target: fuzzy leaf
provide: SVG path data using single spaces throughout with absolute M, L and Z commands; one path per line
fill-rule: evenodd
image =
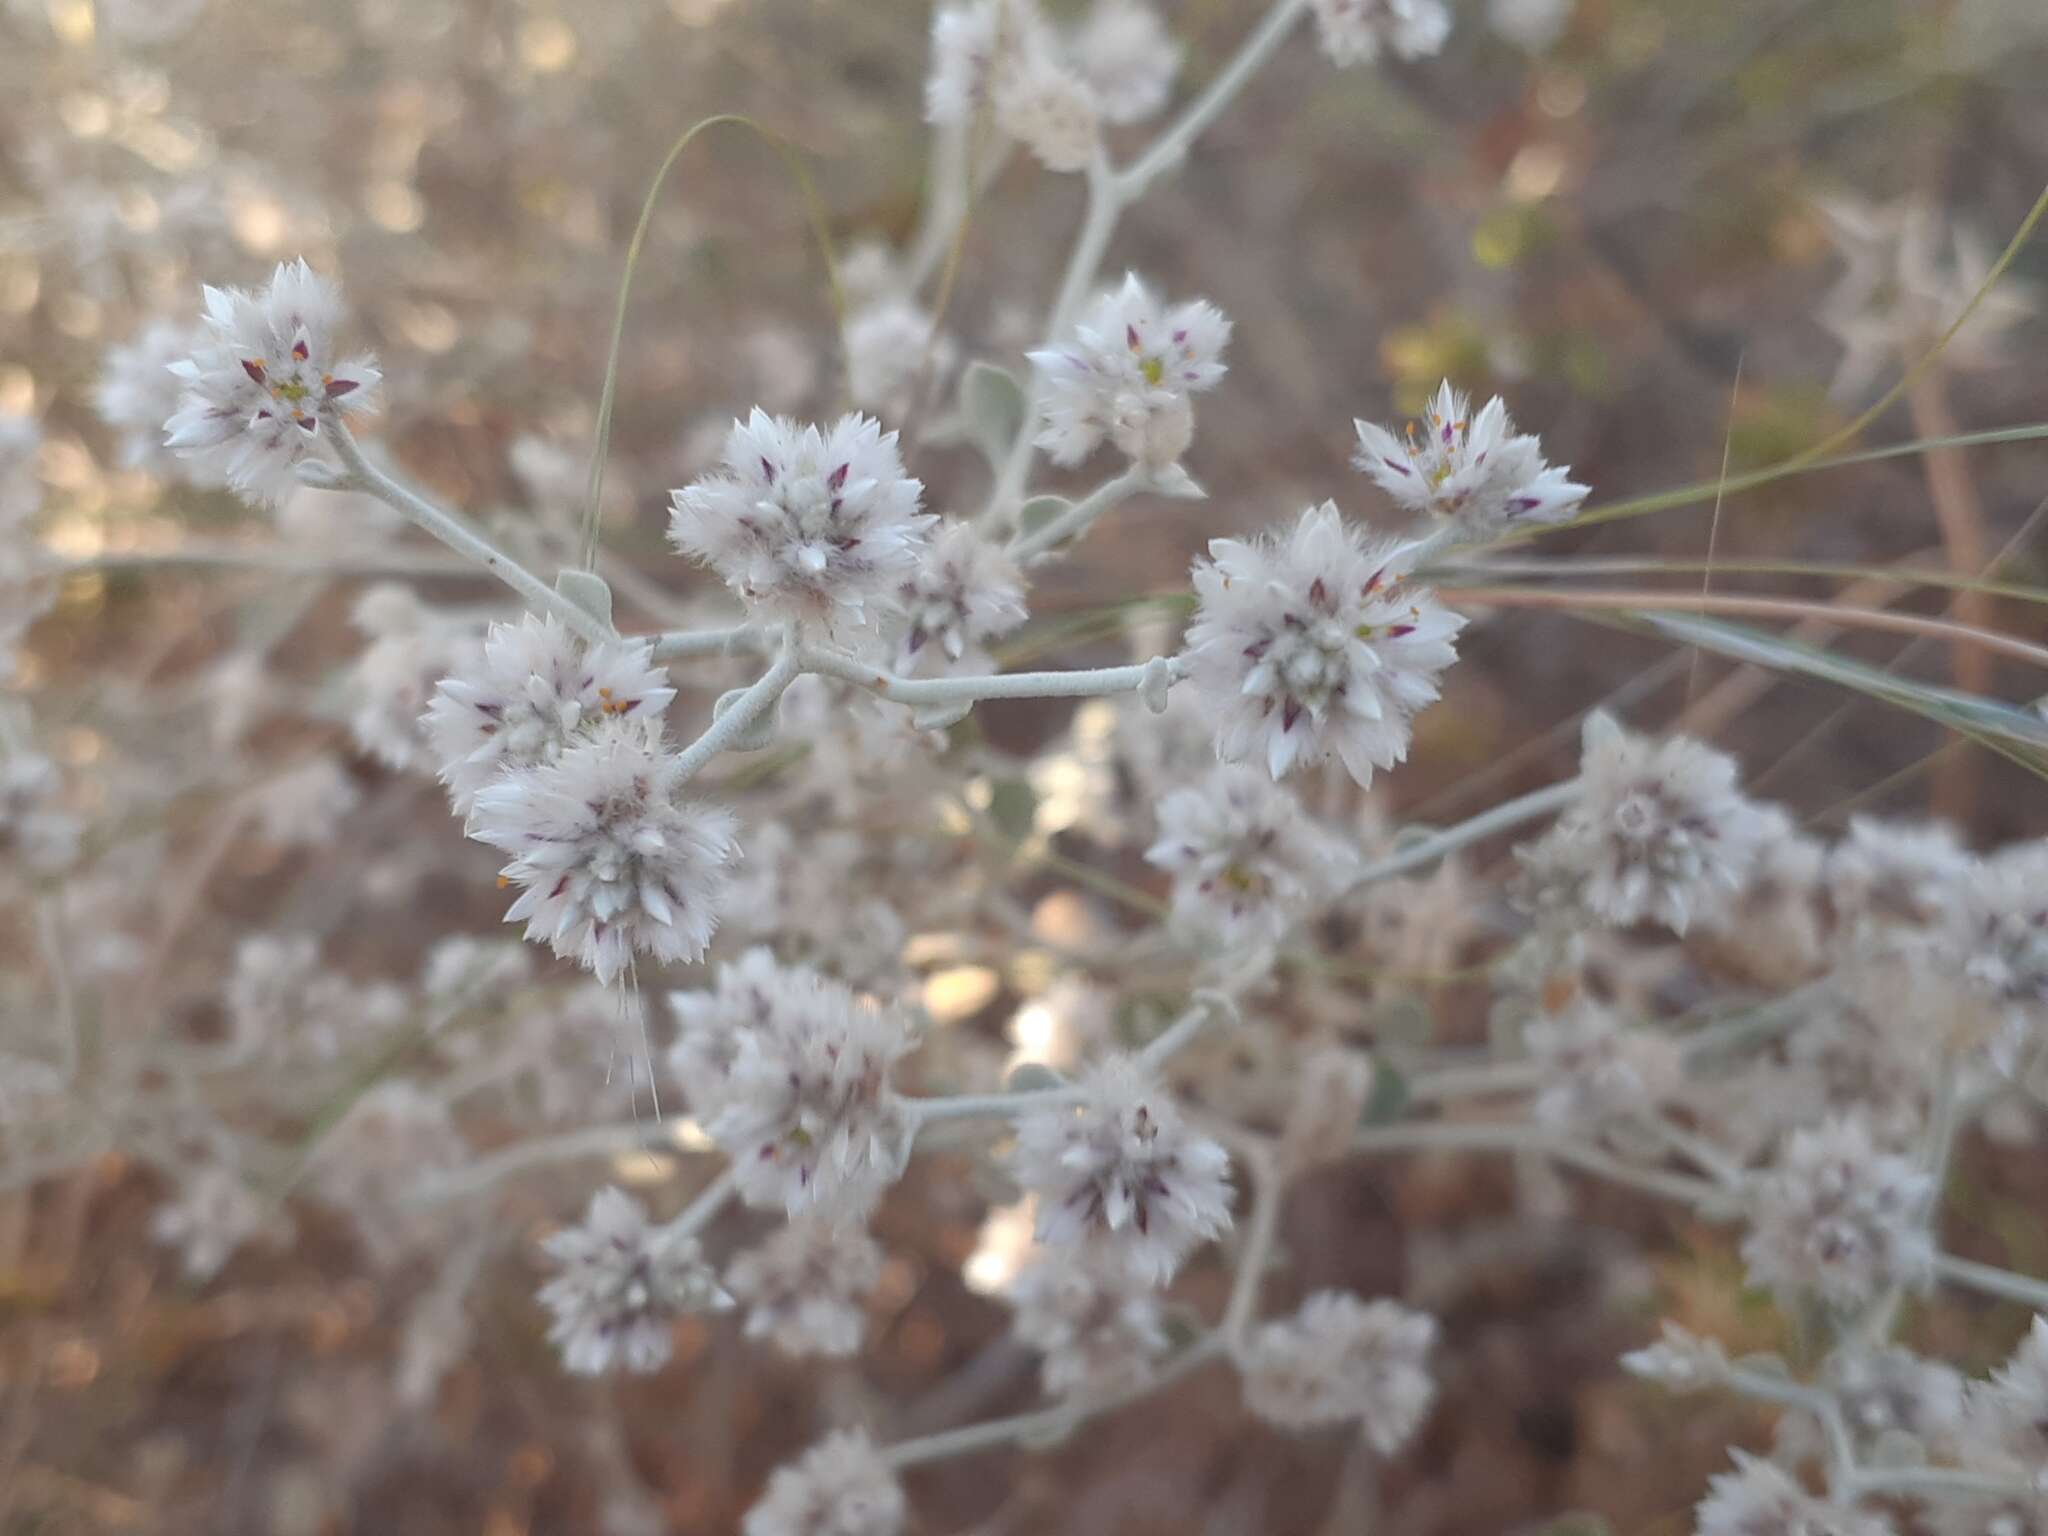
M 1024 387 L 1008 371 L 987 362 L 975 361 L 963 372 L 960 388 L 960 408 L 970 435 L 992 466 L 1002 466 L 1024 426 L 1028 405 Z

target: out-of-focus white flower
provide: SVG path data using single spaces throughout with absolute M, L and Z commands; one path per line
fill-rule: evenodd
M 1546 51 L 1562 36 L 1572 17 L 1576 0 L 1489 0 L 1488 21 L 1495 33 L 1523 51 L 1533 54 Z
M 310 758 L 263 784 L 254 798 L 253 809 L 257 829 L 265 841 L 281 846 L 321 846 L 334 840 L 342 823 L 360 802 L 361 794 L 346 771 L 332 756 L 322 754 Z
M 747 1306 L 746 1336 L 766 1339 L 788 1355 L 846 1357 L 858 1352 L 865 1324 L 864 1299 L 881 1280 L 883 1250 L 860 1226 L 809 1214 L 793 1219 L 756 1247 L 737 1256 L 728 1267 L 724 1282 L 734 1297 Z
M 1324 1290 L 1309 1297 L 1294 1317 L 1265 1323 L 1253 1331 L 1236 1354 L 1246 1401 L 1257 1415 L 1285 1428 L 1308 1428 L 1355 1419 L 1361 1421 L 1366 1440 L 1382 1455 L 1392 1454 L 1416 1432 L 1436 1397 L 1427 1362 L 1438 1332 L 1434 1318 L 1383 1298 L 1368 1302 L 1350 1293 Z
M 130 341 L 111 346 L 105 355 L 96 397 L 100 417 L 119 434 L 121 461 L 126 467 L 164 474 L 176 474 L 202 487 L 223 483 L 217 465 L 183 459 L 164 445 L 164 424 L 179 408 L 185 387 L 171 365 L 189 358 L 206 340 L 199 326 L 157 319 Z
M 1577 799 L 1543 838 L 1518 852 L 1525 865 L 1525 892 L 1535 907 L 1576 911 L 1618 928 L 1653 920 L 1682 935 L 1695 920 L 1715 922 L 1745 885 L 1772 821 L 1741 789 L 1735 760 L 1687 737 L 1648 738 L 1623 731 L 1603 714 L 1588 722 Z
M 1049 51 L 1033 52 L 999 78 L 995 94 L 996 113 L 1004 131 L 1028 149 L 1047 169 L 1061 173 L 1085 171 L 1100 149 L 1100 130 L 1096 98 L 1086 80 Z
M 1189 1129 L 1169 1093 L 1133 1058 L 1118 1055 L 1103 1060 L 1084 1080 L 1085 1099 L 1079 1107 L 1036 1109 L 1018 1119 L 1012 1163 L 1020 1185 L 1038 1197 L 1038 1238 L 1054 1244 L 1085 1244 L 1149 1284 L 1165 1284 L 1197 1244 L 1217 1237 L 1230 1226 L 1229 1157 L 1221 1145 Z
M 95 27 L 104 29 L 109 37 L 128 44 L 149 44 L 169 41 L 187 31 L 206 8 L 207 0 L 97 0 L 94 10 Z
M 779 965 L 771 949 L 757 945 L 719 966 L 711 990 L 671 991 L 667 1001 L 676 1025 L 676 1036 L 667 1058 L 669 1074 L 678 1083 L 693 1114 L 706 1121 L 722 1107 L 727 1083 L 744 1034 L 754 1029 L 781 1030 L 802 1005 L 811 990 L 825 983 L 807 967 Z
M 294 466 L 315 448 L 322 424 L 369 406 L 381 376 L 368 357 L 339 358 L 334 333 L 343 313 L 339 290 L 301 260 L 278 265 L 269 286 L 259 294 L 206 287 L 204 323 L 210 338 L 171 368 L 184 387 L 179 408 L 165 423 L 165 446 L 221 474 L 228 484 L 261 502 L 276 503 L 295 485 Z
M 1368 540 L 1344 523 L 1333 502 L 1306 510 L 1291 530 L 1247 541 L 1215 539 L 1192 573 L 1200 608 L 1188 632 L 1190 688 L 1218 730 L 1217 750 L 1225 760 L 1262 762 L 1273 777 L 1336 757 L 1361 786 L 1369 786 L 1375 768 L 1389 768 L 1406 756 L 1413 715 L 1439 695 L 1436 676 L 1456 659 L 1454 640 L 1466 621 L 1440 603 L 1432 590 L 1407 584 L 1399 542 Z
M 1970 1443 L 2011 1456 L 2034 1468 L 2048 1466 L 2048 1318 L 2034 1316 L 2028 1333 L 2006 1362 L 1984 1381 L 1970 1385 L 1966 1403 Z
M 0 866 L 12 864 L 38 875 L 54 875 L 68 868 L 76 859 L 83 830 L 80 821 L 63 809 L 63 778 L 53 762 L 39 753 L 23 750 L 0 757 Z
M 422 722 L 457 814 L 468 812 L 478 791 L 502 770 L 556 761 L 568 745 L 587 738 L 595 723 L 610 717 L 659 718 L 675 695 L 666 671 L 654 662 L 650 641 L 635 638 L 589 646 L 552 616 L 525 615 L 518 624 L 493 624 L 472 668 L 441 681 Z
M 1820 306 L 1819 317 L 1845 349 L 1832 389 L 1840 398 L 1862 394 L 1887 370 L 1912 364 L 1934 347 L 1988 280 L 1996 252 L 1973 232 L 1959 226 L 1950 231 L 1937 210 L 1916 197 L 1878 206 L 1845 196 L 1823 201 L 1820 210 L 1847 266 Z M 2006 335 L 2039 307 L 2037 292 L 2007 276 L 1988 291 L 1968 320 L 1941 350 L 1941 366 L 1953 369 L 1979 369 L 2004 360 Z
M 922 484 L 904 475 L 894 435 L 866 416 L 847 415 L 824 431 L 756 410 L 746 423 L 734 423 L 726 444 L 723 469 L 675 493 L 669 537 L 680 551 L 711 566 L 759 617 L 817 621 L 829 629 L 837 622 L 866 623 L 868 602 L 886 602 L 917 565 L 933 517 L 919 512 Z
M 899 421 L 935 395 L 957 359 L 957 348 L 951 339 L 938 331 L 933 317 L 909 299 L 891 292 L 849 312 L 843 332 L 848 402 L 858 409 L 872 413 L 886 421 Z
M 1451 29 L 1451 14 L 1442 0 L 1311 0 L 1323 52 L 1339 67 L 1375 62 L 1384 47 L 1407 60 L 1440 52 Z
M 996 95 L 1004 81 L 1026 61 L 1042 56 L 1050 47 L 1048 29 L 1035 0 L 972 0 L 938 9 L 933 17 L 931 65 L 926 84 L 926 117 L 931 123 L 970 128 L 985 114 L 992 114 Z
M 904 1013 L 863 1001 L 840 983 L 799 969 L 781 978 L 769 1016 L 739 1033 L 736 1051 L 707 1130 L 732 1159 L 741 1197 L 757 1207 L 851 1218 L 865 1215 L 900 1174 L 908 1152 L 909 1126 L 889 1078 L 894 1065 L 917 1041 Z
M 1892 1536 L 1892 1526 L 1881 1517 L 1812 1496 L 1787 1471 L 1763 1459 L 1735 1449 L 1731 1454 L 1737 1469 L 1711 1478 L 1709 1494 L 1696 1506 L 1696 1536 Z
M 1830 899 L 1840 922 L 1853 931 L 1889 928 L 1925 929 L 1938 923 L 1958 904 L 1971 877 L 1974 862 L 1950 826 L 1940 823 L 1917 824 L 1853 817 L 1845 838 L 1830 851 L 1827 869 Z
M 2048 1013 L 2048 839 L 2012 845 L 1981 861 L 1963 888 L 1961 898 L 1950 911 L 1943 940 L 1959 963 L 1965 983 L 1996 1016 L 1996 1027 L 1987 1042 L 2000 1069 L 2011 1070 L 2020 1046 L 2039 1029 Z
M 1661 1322 L 1661 1337 L 1656 1343 L 1624 1354 L 1619 1362 L 1628 1372 L 1679 1393 L 1702 1390 L 1724 1381 L 1730 1362 L 1720 1341 L 1698 1336 L 1671 1320 Z
M 1073 62 L 1092 91 L 1102 120 L 1114 124 L 1134 123 L 1153 116 L 1166 105 L 1183 54 L 1156 10 L 1139 0 L 1098 0 L 1071 36 L 1070 51 Z
M 612 717 L 600 720 L 588 739 L 569 748 L 551 762 L 502 774 L 475 795 L 469 834 L 511 855 L 501 878 L 522 888 L 505 920 L 527 920 L 527 937 L 586 967 L 609 984 L 640 950 L 665 963 L 700 959 L 718 923 L 717 904 L 738 854 L 734 818 L 721 808 L 677 803 L 679 759 L 666 750 L 658 720 Z
M 348 673 L 344 690 L 349 702 L 351 736 L 356 746 L 392 770 L 405 771 L 434 767 L 422 717 L 440 678 L 473 668 L 480 641 L 468 625 L 430 609 L 404 587 L 383 583 L 365 591 L 355 605 L 351 619 L 371 639 Z
M 413 1198 L 422 1179 L 464 1162 L 468 1150 L 442 1097 L 418 1083 L 404 1078 L 388 1078 L 362 1094 L 317 1149 L 318 1187 L 324 1197 L 350 1214 L 372 1258 L 390 1266 L 422 1252 L 443 1252 L 450 1232 L 447 1211 L 419 1205 Z
M 864 1432 L 842 1432 L 827 1437 L 796 1461 L 776 1469 L 761 1500 L 747 1513 L 742 1536 L 902 1536 L 907 1516 L 907 1501 L 895 1478 Z
M 1679 1090 L 1683 1073 L 1683 1051 L 1677 1038 L 1646 1029 L 1626 1028 L 1614 1012 L 1590 1001 L 1583 1001 L 1561 1013 L 1540 1015 L 1524 1025 L 1523 1041 L 1544 1077 L 1533 1107 L 1536 1119 L 1553 1126 L 1574 1128 L 1620 1117 L 1652 1113 Z
M 1083 1250 L 1050 1249 L 1043 1252 L 1014 1279 L 1008 1294 L 1014 1312 L 1012 1331 L 1018 1340 L 1041 1355 L 1041 1375 L 1046 1392 L 1055 1398 L 1086 1397 L 1117 1391 L 1136 1382 L 1169 1345 L 1156 1290 L 1121 1265 L 1103 1262 Z
M 1071 337 L 1056 346 L 1028 354 L 1043 377 L 1043 419 L 1037 442 L 1058 465 L 1078 465 L 1107 438 L 1132 460 L 1158 470 L 1177 462 L 1193 438 L 1192 396 L 1214 387 L 1226 371 L 1222 358 L 1232 324 L 1216 307 L 1198 299 L 1167 308 L 1131 273 L 1120 289 L 1102 295 L 1080 318 Z
M 198 1281 L 213 1276 L 239 1247 L 276 1226 L 270 1203 L 258 1195 L 235 1169 L 208 1163 L 183 1179 L 174 1198 L 156 1208 L 149 1223 L 152 1238 L 178 1251 L 185 1274 Z
M 1356 864 L 1356 855 L 1347 844 L 1313 822 L 1292 793 L 1259 770 L 1228 763 L 1216 765 L 1201 782 L 1172 791 L 1158 805 L 1159 837 L 1146 853 L 1147 861 L 1174 874 L 1173 917 L 1187 934 L 1237 945 L 1276 942 L 1340 888 L 1344 877 Z
M 358 985 L 320 964 L 317 939 L 259 933 L 246 936 L 237 947 L 234 967 L 222 991 L 232 1044 L 238 1059 L 255 1054 L 333 1060 L 388 1033 L 403 1020 L 408 1009 L 404 990 L 385 984 Z
M 1570 481 L 1568 466 L 1548 466 L 1536 436 L 1516 433 L 1503 401 L 1496 396 L 1474 415 L 1468 398 L 1445 381 L 1425 409 L 1420 433 L 1411 425 L 1404 438 L 1362 419 L 1354 423 L 1360 445 L 1353 462 L 1402 507 L 1441 518 L 1453 525 L 1458 543 L 1479 543 L 1516 527 L 1550 525 L 1570 520 L 1588 493 L 1588 488 Z
M 1909 1158 L 1880 1151 L 1858 1119 L 1838 1118 L 1791 1135 L 1773 1169 L 1756 1184 L 1742 1253 L 1751 1279 L 1790 1300 L 1812 1295 L 1836 1307 L 1864 1305 L 1889 1285 L 1924 1285 L 1932 1276 L 1934 1249 L 1927 1223 L 1933 1188 L 1930 1176 Z
M 1962 1423 L 1965 1406 L 1965 1384 L 1961 1373 L 1943 1362 L 1928 1359 L 1902 1348 L 1871 1349 L 1849 1346 L 1833 1352 L 1823 1366 L 1821 1381 L 1840 1405 L 1845 1423 L 1860 1443 L 1868 1446 L 1885 1436 L 1902 1434 L 1924 1443 L 1939 1443 Z
M 609 1185 L 595 1193 L 582 1223 L 551 1235 L 543 1246 L 561 1272 L 539 1289 L 537 1299 L 553 1316 L 548 1337 L 560 1348 L 566 1369 L 578 1374 L 599 1375 L 618 1365 L 641 1374 L 658 1369 L 672 1354 L 671 1324 L 684 1313 L 725 1309 L 732 1305 L 693 1237 L 681 1229 L 681 1220 L 664 1225 L 651 1224 L 641 1203 Z
M 908 671 L 922 658 L 928 643 L 935 640 L 947 660 L 960 661 L 969 648 L 1013 630 L 1027 618 L 1023 579 L 1005 550 L 965 521 L 949 521 L 930 544 L 912 577 L 904 585 L 898 598 L 908 623 L 899 648 L 899 669 Z

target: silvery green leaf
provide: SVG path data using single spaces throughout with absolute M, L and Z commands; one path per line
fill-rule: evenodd
M 1025 422 L 1028 405 L 1026 393 L 1014 376 L 998 366 L 977 360 L 964 371 L 960 387 L 960 409 L 969 434 L 992 466 L 999 466 L 1007 459 Z
M 607 583 L 595 573 L 577 568 L 565 568 L 558 573 L 555 585 L 557 593 L 607 626 L 612 624 L 613 606 L 612 595 Z

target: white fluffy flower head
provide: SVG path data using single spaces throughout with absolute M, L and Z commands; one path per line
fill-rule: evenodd
M 809 1214 L 786 1223 L 758 1246 L 738 1255 L 727 1269 L 726 1286 L 747 1307 L 746 1336 L 770 1341 L 787 1355 L 843 1358 L 859 1350 L 865 1323 L 864 1299 L 880 1281 L 884 1262 L 881 1247 L 859 1226 Z
M 1602 714 L 1588 721 L 1576 802 L 1544 837 L 1522 852 L 1531 896 L 1537 907 L 1569 907 L 1615 927 L 1653 920 L 1682 935 L 1695 919 L 1716 920 L 1745 885 L 1774 819 L 1742 794 L 1735 760 L 1686 737 L 1649 738 L 1624 731 Z
M 1247 1403 L 1262 1418 L 1288 1428 L 1307 1428 L 1354 1419 L 1361 1421 L 1366 1440 L 1382 1455 L 1391 1454 L 1410 1438 L 1426 1416 L 1436 1393 L 1427 1362 L 1438 1332 L 1435 1319 L 1385 1299 L 1368 1302 L 1347 1292 L 1323 1291 L 1309 1297 L 1295 1317 L 1265 1323 L 1248 1337 L 1237 1356 Z
M 1146 853 L 1147 861 L 1174 874 L 1174 918 L 1188 934 L 1223 939 L 1226 943 L 1276 941 L 1336 890 L 1356 860 L 1348 845 L 1315 824 L 1293 794 L 1261 770 L 1228 763 L 1214 766 L 1202 781 L 1169 792 L 1158 807 L 1159 837 Z
M 841 1432 L 825 1438 L 796 1461 L 775 1470 L 763 1498 L 746 1514 L 742 1536 L 901 1536 L 907 1517 L 907 1501 L 896 1479 L 867 1436 L 860 1432 Z
M 1115 124 L 1133 123 L 1151 117 L 1165 106 L 1181 61 L 1181 51 L 1157 11 L 1140 0 L 1098 0 L 1071 37 L 1071 54 L 1075 65 L 1092 90 L 1102 120 Z
M 1311 0 L 1323 52 L 1339 67 L 1371 63 L 1387 48 L 1406 60 L 1434 54 L 1441 50 L 1451 29 L 1451 14 L 1442 0 Z
M 657 721 L 612 718 L 600 723 L 589 740 L 566 750 L 553 762 L 500 775 L 475 795 L 469 834 L 512 855 L 500 879 L 521 888 L 506 921 L 527 920 L 526 937 L 550 944 L 557 955 L 577 961 L 608 983 L 624 970 L 637 950 L 667 963 L 700 959 L 717 925 L 717 903 L 739 854 L 732 815 L 718 808 L 678 804 L 677 759 L 666 750 Z
M 1411 424 L 1405 438 L 1364 420 L 1354 422 L 1360 444 L 1353 463 L 1403 507 L 1453 522 L 1459 543 L 1479 542 L 1514 527 L 1556 524 L 1568 520 L 1584 500 L 1588 488 L 1569 481 L 1569 468 L 1546 465 L 1537 437 L 1516 433 L 1503 401 L 1496 396 L 1473 416 L 1469 399 L 1446 381 L 1425 408 L 1420 432 Z
M 551 1235 L 544 1248 L 561 1272 L 539 1290 L 538 1299 L 553 1316 L 549 1338 L 561 1349 L 565 1368 L 579 1374 L 601 1374 L 618 1364 L 638 1373 L 656 1370 L 670 1357 L 672 1321 L 687 1312 L 723 1309 L 732 1305 L 702 1257 L 698 1242 L 676 1224 L 650 1225 L 643 1205 L 614 1186 L 595 1193 L 582 1223 Z
M 740 1030 L 709 1133 L 732 1158 L 741 1196 L 756 1207 L 851 1217 L 865 1214 L 902 1170 L 910 1130 L 888 1076 L 917 1040 L 903 1012 L 866 1002 L 836 981 L 796 968 L 772 989 L 773 1006 L 760 1024 Z
M 1008 1296 L 1014 1309 L 1013 1332 L 1019 1341 L 1041 1354 L 1041 1376 L 1046 1392 L 1055 1397 L 1086 1396 L 1119 1390 L 1141 1379 L 1149 1364 L 1167 1350 L 1168 1339 L 1156 1290 L 1122 1265 L 1104 1261 L 1081 1249 L 1045 1249 L 1013 1282 Z
M 275 504 L 295 483 L 292 469 L 316 445 L 323 424 L 369 405 L 381 376 L 368 357 L 339 358 L 334 335 L 343 310 L 338 289 L 301 260 L 278 265 L 269 286 L 260 293 L 204 288 L 207 341 L 171 369 L 184 388 L 179 409 L 164 423 L 166 446 L 222 475 L 230 485 L 260 501 Z
M 846 415 L 826 429 L 755 410 L 745 423 L 735 422 L 726 441 L 722 469 L 673 494 L 670 539 L 680 551 L 712 567 L 757 615 L 773 619 L 810 620 L 825 625 L 866 622 L 869 601 L 887 602 L 916 567 L 932 517 L 919 512 L 922 483 L 905 475 L 894 435 L 866 416 Z
M 1249 540 L 1215 540 L 1192 574 L 1200 606 L 1188 634 L 1192 690 L 1218 730 L 1217 749 L 1226 760 L 1262 762 L 1274 777 L 1336 756 L 1359 784 L 1369 786 L 1375 768 L 1390 768 L 1406 756 L 1414 713 L 1439 696 L 1436 676 L 1455 660 L 1454 640 L 1466 621 L 1440 603 L 1432 591 L 1406 582 L 1397 541 L 1370 541 L 1344 523 L 1333 502 L 1307 510 L 1290 531 Z
M 1232 324 L 1216 307 L 1198 299 L 1167 308 L 1131 273 L 1121 288 L 1100 297 L 1079 320 L 1071 337 L 1060 345 L 1028 354 L 1044 379 L 1043 424 L 1037 440 L 1057 465 L 1078 465 L 1107 439 L 1134 461 L 1158 470 L 1177 462 L 1193 438 L 1192 396 L 1214 387 L 1226 371 L 1222 358 Z
M 111 346 L 105 355 L 95 401 L 100 415 L 120 436 L 122 461 L 127 467 L 155 471 L 175 471 L 199 485 L 219 484 L 221 476 L 206 464 L 184 460 L 164 445 L 165 423 L 180 407 L 185 386 L 172 368 L 208 342 L 201 326 L 157 319 L 129 341 Z
M 658 719 L 675 695 L 664 669 L 654 663 L 648 640 L 619 640 L 588 646 L 552 615 L 542 618 L 528 614 L 517 624 L 494 624 L 471 667 L 441 681 L 421 723 L 457 813 L 468 813 L 478 791 L 503 769 L 529 767 L 556 760 L 567 746 L 588 736 L 591 727 L 607 718 Z
M 1696 1536 L 1891 1536 L 1892 1527 L 1881 1517 L 1815 1497 L 1782 1467 L 1739 1450 L 1730 1452 L 1737 1469 L 1711 1478 L 1708 1495 L 1696 1506 Z
M 1909 1158 L 1880 1151 L 1858 1119 L 1834 1119 L 1814 1129 L 1797 1131 L 1789 1138 L 1774 1168 L 1758 1184 L 1752 1197 L 1751 1226 L 1741 1250 L 1752 1280 L 1790 1299 L 1810 1294 L 1843 1309 L 1864 1304 L 1889 1285 L 1923 1285 L 1932 1275 L 1934 1250 L 1926 1219 L 1933 1190 L 1930 1176 Z
M 899 600 L 908 624 L 900 647 L 899 668 L 908 670 L 925 655 L 927 646 L 934 640 L 947 659 L 958 662 L 970 647 L 1011 631 L 1027 617 L 1022 576 L 1004 549 L 964 521 L 951 521 L 933 540 L 910 579 L 903 585 Z
M 1171 1097 L 1146 1068 L 1132 1058 L 1114 1055 L 1097 1066 L 1084 1081 L 1085 1101 L 1077 1108 L 1038 1109 L 1018 1119 L 1013 1167 L 1021 1186 L 1037 1195 L 1039 1240 L 1057 1244 L 1086 1243 L 1148 1284 L 1165 1284 L 1197 1244 L 1216 1237 L 1230 1226 L 1228 1156 L 1219 1144 L 1188 1129 Z

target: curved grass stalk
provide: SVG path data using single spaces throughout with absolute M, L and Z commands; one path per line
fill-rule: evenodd
M 799 187 L 811 227 L 824 261 L 836 328 L 844 330 L 845 304 L 824 205 L 793 144 L 743 114 L 718 114 L 700 120 L 681 135 L 669 149 L 650 186 L 629 244 L 620 282 L 609 351 L 597 417 L 595 441 L 588 479 L 582 532 L 581 565 L 594 570 L 600 506 L 629 297 L 659 195 L 676 163 L 698 136 L 712 128 L 727 125 L 743 128 L 759 136 L 774 149 Z

